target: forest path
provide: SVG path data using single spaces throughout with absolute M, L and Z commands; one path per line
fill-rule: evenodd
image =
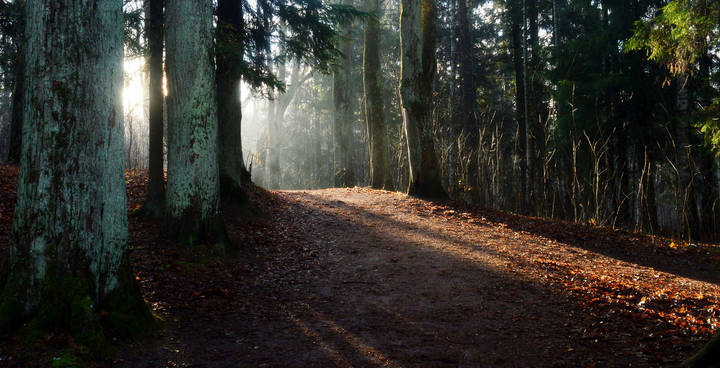
M 134 258 L 145 294 L 168 320 L 168 325 L 153 344 L 132 344 L 116 364 L 131 366 L 231 367 L 240 366 L 292 367 L 527 367 L 662 366 L 675 364 L 692 352 L 717 327 L 720 271 L 712 264 L 688 266 L 688 259 L 640 246 L 616 253 L 625 236 L 565 224 L 561 231 L 579 239 L 575 245 L 560 241 L 549 232 L 539 234 L 471 213 L 391 192 L 355 188 L 272 192 L 264 220 L 228 223 L 232 237 L 250 246 L 239 262 L 209 261 L 200 265 L 166 264 L 170 271 L 161 272 L 163 265 L 178 257 L 173 248 L 153 252 L 137 241 Z

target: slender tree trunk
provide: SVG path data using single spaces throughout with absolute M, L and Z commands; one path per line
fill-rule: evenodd
M 0 280 L 4 286 L 0 299 L 0 329 L 5 331 L 30 319 L 40 328 L 66 328 L 76 340 L 93 348 L 101 348 L 105 340 L 101 325 L 107 323 L 119 331 L 134 333 L 153 325 L 153 319 L 139 292 L 128 262 L 128 233 L 123 154 L 123 128 L 121 95 L 123 80 L 123 59 L 122 0 L 67 0 L 60 6 L 52 0 L 35 0 L 27 3 L 27 60 L 25 76 L 26 92 L 24 102 L 23 148 L 16 211 L 10 239 L 10 249 Z
M 280 185 L 280 177 L 279 144 L 278 133 L 280 123 L 277 116 L 277 107 L 278 103 L 275 99 L 268 102 L 268 121 L 266 153 L 265 179 L 268 189 L 278 189 Z
M 334 126 L 334 160 L 335 182 L 335 187 L 348 187 L 355 184 L 355 180 L 351 164 L 351 157 L 350 152 L 353 116 L 350 104 L 351 98 L 350 78 L 351 76 L 351 53 L 353 52 L 352 43 L 352 25 L 350 21 L 342 26 L 343 30 L 341 38 L 339 42 L 339 48 L 342 53 L 340 60 L 341 68 L 334 72 L 333 84 Z M 343 0 L 342 5 L 353 5 L 353 0 Z
M 365 39 L 363 61 L 363 76 L 365 99 L 365 113 L 370 156 L 370 178 L 372 187 L 378 189 L 392 189 L 391 177 L 387 171 L 388 163 L 387 153 L 384 108 L 384 102 L 382 94 L 382 73 L 380 59 L 380 32 L 379 21 L 381 13 L 380 0 L 367 0 L 367 11 L 371 13 L 371 17 L 367 21 L 365 33 Z
M 528 7 L 527 2 L 532 0 L 522 0 L 522 38 L 521 42 L 522 52 L 522 73 L 523 93 L 522 97 L 523 101 L 523 122 L 524 126 L 525 154 L 525 177 L 526 187 L 524 193 L 524 212 L 529 214 L 534 188 L 534 183 L 532 179 L 533 170 L 532 167 L 532 151 L 531 141 L 532 129 L 529 117 L 533 112 L 529 110 L 528 71 L 528 54 L 527 56 L 528 47 L 527 43 L 528 37 Z
M 410 172 L 408 194 L 425 197 L 445 197 L 446 193 L 441 184 L 440 173 L 434 146 L 432 112 L 432 88 L 436 65 L 435 59 L 436 23 L 436 8 L 434 0 L 402 0 L 400 13 L 402 58 L 401 88 L 403 124 L 407 141 Z
M 690 131 L 690 127 L 687 118 L 690 112 L 690 97 L 688 91 L 689 76 L 682 76 L 677 78 L 677 88 L 676 111 L 678 116 L 676 130 L 676 135 L 677 169 L 679 173 L 678 184 L 681 195 L 678 199 L 682 218 L 682 232 L 688 239 L 692 239 L 696 234 L 696 225 L 699 221 L 695 204 L 695 197 L 693 181 L 692 148 L 689 135 Z
M 244 30 L 242 2 L 235 0 L 219 0 L 217 11 L 218 22 L 217 33 L 217 76 L 216 84 L 218 101 L 219 138 L 218 163 L 220 174 L 220 186 L 222 199 L 233 200 L 243 200 L 242 183 L 250 181 L 250 174 L 245 167 L 242 148 L 241 129 L 242 112 L 240 91 L 245 37 Z
M 516 147 L 516 153 L 519 159 L 520 173 L 520 186 L 521 196 L 519 200 L 522 204 L 519 209 L 523 209 L 526 201 L 528 190 L 526 159 L 526 110 L 524 97 L 526 93 L 525 82 L 523 41 L 524 33 L 524 21 L 522 3 L 512 0 L 508 2 L 508 9 L 511 22 L 511 33 L 513 52 L 513 63 L 515 74 L 515 114 L 517 126 Z
M 446 165 L 447 174 L 447 186 L 452 196 L 459 189 L 461 189 L 459 177 L 461 165 L 461 157 L 460 136 L 462 132 L 462 123 L 458 108 L 458 87 L 457 85 L 459 60 L 458 43 L 459 23 L 457 15 L 457 4 L 458 0 L 449 0 L 449 13 L 451 14 L 448 35 L 449 53 L 448 57 L 449 61 L 448 95 L 449 133 L 450 137 L 448 151 L 448 157 Z
M 167 212 L 171 234 L 176 234 L 182 244 L 191 245 L 204 241 L 212 244 L 219 253 L 233 250 L 227 236 L 224 223 L 219 210 L 219 173 L 217 162 L 218 123 L 213 56 L 213 8 L 211 0 L 167 0 L 167 31 L 168 119 L 168 133 L 169 139 L 168 162 Z
M 153 218 L 161 218 L 165 212 L 164 146 L 163 144 L 164 122 L 163 68 L 163 50 L 164 0 L 145 0 L 146 19 L 145 24 L 147 42 L 149 53 L 149 149 L 149 175 L 147 195 L 145 201 L 145 214 Z
M 478 148 L 478 127 L 475 108 L 476 100 L 476 94 L 473 73 L 473 68 L 474 64 L 472 49 L 472 41 L 470 37 L 470 29 L 467 2 L 467 0 L 457 0 L 457 10 L 458 28 L 457 37 L 459 69 L 459 105 L 457 121 L 461 122 L 462 130 L 466 138 L 465 153 L 469 159 L 469 164 L 465 174 L 464 182 L 472 197 L 477 199 L 479 195 L 478 186 L 478 158 L 477 154 Z

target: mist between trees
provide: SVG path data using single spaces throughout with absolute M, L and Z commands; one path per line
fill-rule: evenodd
M 432 135 L 442 188 L 451 197 L 480 206 L 528 214 L 700 240 L 716 240 L 720 211 L 720 163 L 714 150 L 718 87 L 718 3 L 712 2 L 644 0 L 631 3 L 604 1 L 490 1 L 436 0 L 436 71 L 432 78 Z M 303 189 L 372 184 L 363 68 L 368 18 L 346 24 L 340 48 L 348 59 L 339 58 L 328 75 L 290 57 L 270 58 L 269 67 L 286 90 L 242 85 L 242 144 L 245 164 L 255 183 L 270 189 Z M 399 0 L 380 1 L 378 44 L 380 84 L 386 178 L 379 187 L 405 192 L 410 184 L 407 139 L 403 129 Z M 125 73 L 125 148 L 128 169 L 148 167 L 147 74 L 142 57 L 127 53 Z M 0 146 L 4 157 L 8 150 L 14 81 L 11 40 L 3 44 L 2 85 L 0 92 Z M 693 19 L 708 20 L 704 28 L 672 23 L 673 11 L 693 14 Z M 286 52 L 273 44 L 266 51 L 276 57 Z M 666 29 L 696 29 L 677 37 Z M 339 111 L 338 97 L 347 99 L 347 112 Z M 354 6 L 369 7 L 375 2 L 355 2 Z

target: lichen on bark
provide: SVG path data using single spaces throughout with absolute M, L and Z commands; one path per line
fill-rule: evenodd
M 210 0 L 189 1 L 179 0 L 168 0 L 166 8 L 167 35 L 166 40 L 168 96 L 168 164 L 167 203 L 168 229 L 185 245 L 193 245 L 200 242 L 208 242 L 225 252 L 234 252 L 234 248 L 228 239 L 220 210 L 218 154 L 218 122 L 215 77 L 213 39 L 213 6 Z
M 59 327 L 72 333 L 79 341 L 95 346 L 104 339 L 105 331 L 101 327 L 100 316 L 109 313 L 120 313 L 148 328 L 154 325 L 153 318 L 142 298 L 128 263 L 128 240 L 124 172 L 122 104 L 121 100 L 123 43 L 122 0 L 67 0 L 60 6 L 52 0 L 27 1 L 26 42 L 26 59 L 23 139 L 17 202 L 10 240 L 10 250 L 0 278 L 4 286 L 0 295 L 0 329 L 7 331 L 29 321 L 27 325 L 45 329 Z M 114 299 L 120 294 L 132 308 L 121 307 Z

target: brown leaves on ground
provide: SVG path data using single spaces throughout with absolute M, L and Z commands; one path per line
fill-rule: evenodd
M 242 249 L 237 259 L 222 259 L 203 247 L 184 250 L 162 236 L 162 223 L 149 221 L 140 215 L 147 181 L 144 170 L 126 173 L 133 268 L 149 305 L 166 320 L 166 327 L 151 339 L 121 344 L 117 357 L 97 363 L 101 366 L 237 366 L 525 366 L 529 357 L 536 366 L 665 366 L 679 363 L 709 339 L 720 325 L 720 264 L 717 245 L 693 244 L 608 229 L 470 208 L 449 202 L 437 203 L 411 198 L 398 193 L 361 188 L 298 192 L 268 192 L 253 186 L 246 188 L 250 205 L 226 208 L 225 219 L 231 237 Z M 14 366 L 45 366 L 68 336 L 54 334 L 38 356 L 12 339 L 1 339 L 8 347 L 0 347 L 0 365 L 12 361 Z M 17 167 L 0 166 L 0 255 L 5 256 L 16 194 Z

